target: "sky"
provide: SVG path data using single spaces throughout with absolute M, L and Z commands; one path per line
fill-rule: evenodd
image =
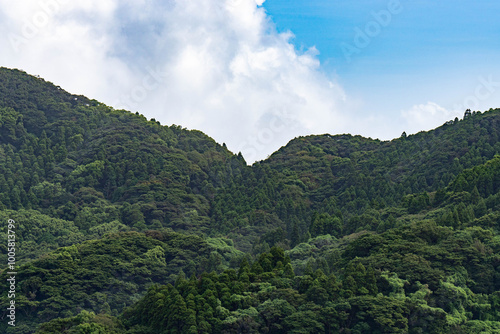
M 500 3 L 495 1 L 315 0 L 304 1 L 290 0 L 91 0 L 81 1 L 59 0 L 0 0 L 0 66 L 19 69 L 40 76 L 74 94 L 81 94 L 116 108 L 137 112 L 166 124 L 201 130 L 236 153 L 241 152 L 248 163 L 264 159 L 295 137 L 314 134 L 355 134 L 386 140 L 434 128 L 455 117 L 461 118 L 466 108 L 483 111 L 500 106 Z

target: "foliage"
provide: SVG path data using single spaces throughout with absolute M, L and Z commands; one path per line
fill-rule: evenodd
M 16 220 L 16 236 L 18 333 L 334 333 L 498 333 L 500 326 L 500 140 L 500 109 L 469 113 L 464 119 L 446 123 L 434 130 L 385 141 L 348 135 L 298 137 L 264 161 L 247 166 L 241 154 L 233 154 L 201 132 L 174 125 L 164 126 L 137 113 L 114 109 L 87 97 L 71 95 L 55 85 L 20 71 L 0 68 L 0 224 L 5 230 L 8 219 Z M 6 262 L 7 246 L 2 243 L 0 261 Z M 0 298 L 3 317 L 8 300 L 4 294 Z M 0 332 L 14 332 L 1 322 Z M 0 279 L 6 280 L 6 270 L 1 270 Z

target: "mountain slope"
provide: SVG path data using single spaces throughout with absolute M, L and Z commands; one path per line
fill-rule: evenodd
M 244 235 L 249 235 L 248 229 L 262 230 L 264 226 L 271 224 L 281 229 L 282 241 L 293 239 L 294 229 L 299 235 L 316 234 L 310 228 L 318 214 L 323 214 L 332 226 L 327 232 L 339 236 L 348 234 L 366 226 L 356 223 L 362 215 L 376 221 L 381 209 L 400 205 L 408 194 L 431 193 L 443 188 L 463 170 L 487 161 L 500 152 L 498 137 L 500 129 L 500 110 L 493 110 L 483 113 L 474 113 L 462 120 L 443 125 L 435 130 L 384 142 L 350 135 L 327 135 L 296 138 L 265 161 L 255 164 L 250 171 L 246 169 L 243 180 L 222 191 L 215 206 L 213 223 Z M 234 218 L 237 212 L 238 220 Z
M 184 230 L 207 231 L 211 199 L 218 188 L 225 186 L 233 174 L 245 167 L 242 158 L 233 155 L 210 138 L 198 131 L 189 131 L 177 126 L 161 126 L 155 120 L 148 121 L 142 116 L 123 111 L 114 110 L 95 101 L 71 95 L 50 84 L 21 72 L 0 69 L 0 189 L 0 207 L 7 209 L 35 209 L 51 216 L 73 221 L 82 230 L 118 219 L 128 225 L 135 225 L 139 229 L 167 226 Z M 89 214 L 95 218 L 88 219 Z
M 8 219 L 16 220 L 19 323 L 16 333 L 70 333 L 89 332 L 112 333 L 239 333 L 341 333 L 496 333 L 500 327 L 499 302 L 500 157 L 500 109 L 474 113 L 430 131 L 386 141 L 347 135 L 297 137 L 266 160 L 247 166 L 242 156 L 233 154 L 200 131 L 189 131 L 179 126 L 163 126 L 140 115 L 114 109 L 84 97 L 72 95 L 54 85 L 20 71 L 0 68 L 0 220 L 4 229 Z M 0 260 L 6 262 L 7 246 L 2 244 Z M 0 306 L 6 311 L 8 297 L 1 295 Z M 0 331 L 13 332 L 3 321 Z M 7 273 L 3 268 L 0 278 L 6 281 Z
M 0 207 L 7 209 L 35 209 L 53 217 L 73 221 L 78 228 L 85 231 L 94 226 L 116 220 L 140 230 L 165 227 L 194 233 L 227 234 L 236 241 L 236 246 L 247 251 L 262 237 L 272 243 L 296 244 L 294 233 L 306 236 L 318 213 L 331 220 L 328 232 L 340 236 L 354 232 L 359 228 L 352 219 L 363 214 L 374 216 L 373 210 L 398 205 L 406 195 L 434 191 L 445 186 L 464 169 L 487 161 L 500 151 L 498 139 L 499 123 L 499 110 L 477 113 L 432 131 L 385 142 L 347 135 L 302 137 L 293 140 L 267 160 L 248 168 L 241 156 L 234 155 L 199 131 L 188 131 L 178 126 L 161 126 L 157 122 L 129 112 L 114 110 L 94 100 L 69 94 L 57 87 L 19 71 L 0 69 L 1 142 L 0 149 Z

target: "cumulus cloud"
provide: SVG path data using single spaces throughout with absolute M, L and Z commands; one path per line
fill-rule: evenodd
M 408 134 L 420 131 L 433 129 L 454 118 L 458 116 L 457 111 L 451 111 L 433 102 L 428 102 L 425 104 L 414 105 L 411 109 L 400 112 L 402 117 L 406 123 L 406 131 Z
M 3 37 L 0 41 L 2 66 L 20 68 L 32 74 L 38 74 L 70 91 L 98 99 L 116 108 L 138 111 L 167 125 L 174 124 L 202 130 L 235 152 L 241 151 L 249 162 L 262 159 L 297 135 L 344 132 L 348 120 L 345 112 L 346 96 L 341 86 L 320 71 L 315 47 L 299 52 L 294 48 L 292 32 L 278 33 L 262 6 L 263 0 L 227 0 L 223 1 L 203 0 L 184 1 L 144 0 L 138 1 L 92 0 L 81 2 L 65 0 L 27 0 L 20 2 L 0 0 L 1 17 L 0 30 Z

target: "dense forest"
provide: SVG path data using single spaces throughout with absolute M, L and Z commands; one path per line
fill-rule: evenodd
M 95 100 L 73 95 L 46 81 L 17 70 L 0 68 L 0 223 L 5 236 L 9 219 L 16 221 L 16 327 L 8 325 L 8 246 L 6 236 L 0 245 L 0 279 L 5 288 L 0 296 L 0 333 L 103 333 L 129 334 L 186 333 L 500 333 L 500 109 L 468 113 L 433 130 L 386 141 L 345 134 L 298 137 L 266 159 L 249 166 L 241 154 L 235 154 L 200 131 L 186 129 L 178 125 L 166 126 L 133 112 L 113 109 Z

